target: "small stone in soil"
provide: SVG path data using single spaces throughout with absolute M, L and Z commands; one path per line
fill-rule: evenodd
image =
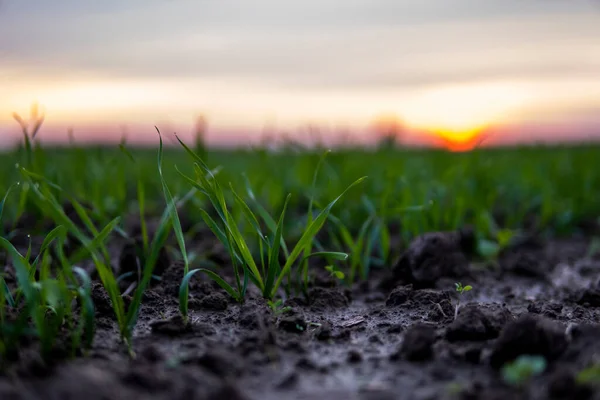
M 317 310 L 323 310 L 348 307 L 349 299 L 340 289 L 334 288 L 329 288 L 315 287 L 310 290 L 308 294 L 311 308 Z

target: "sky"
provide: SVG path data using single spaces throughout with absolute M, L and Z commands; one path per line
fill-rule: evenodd
M 397 119 L 403 127 L 403 141 L 425 144 L 433 138 L 465 142 L 486 129 L 495 133 L 490 141 L 506 143 L 525 141 L 600 137 L 600 0 L 314 0 L 292 1 L 260 0 L 0 0 L 0 147 L 21 134 L 12 113 L 28 116 L 30 106 L 37 101 L 46 117 L 39 139 L 65 140 L 71 127 L 77 140 L 119 140 L 125 131 L 131 140 L 156 142 L 155 124 L 165 133 L 176 131 L 184 136 L 193 133 L 196 119 L 202 114 L 208 122 L 208 140 L 216 143 L 259 140 L 267 132 L 286 132 L 304 141 L 311 125 L 327 137 L 369 142 L 376 120 Z

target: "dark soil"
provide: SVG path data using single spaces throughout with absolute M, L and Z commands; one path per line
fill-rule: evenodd
M 0 376 L 0 399 L 259 399 L 263 400 L 302 399 L 575 399 L 600 398 L 600 393 L 594 387 L 577 384 L 576 373 L 596 360 L 600 351 L 600 326 L 596 325 L 600 312 L 600 259 L 586 258 L 589 241 L 582 237 L 536 241 L 504 251 L 497 263 L 484 264 L 472 258 L 473 238 L 468 231 L 452 233 L 432 233 L 417 239 L 403 254 L 398 262 L 385 271 L 373 270 L 370 280 L 349 288 L 343 287 L 319 272 L 306 297 L 288 298 L 284 304 L 292 309 L 276 315 L 258 293 L 250 289 L 245 304 L 237 304 L 215 284 L 199 273 L 190 281 L 190 325 L 179 317 L 177 294 L 183 268 L 163 254 L 159 271 L 163 280 L 154 282 L 145 295 L 134 340 L 135 359 L 130 358 L 119 339 L 109 299 L 99 283 L 94 283 L 93 292 L 98 319 L 95 343 L 90 355 L 72 360 L 60 359 L 48 366 L 27 351 Z M 549 363 L 545 372 L 521 388 L 513 388 L 502 381 L 501 366 L 523 354 L 543 355 Z M 114 258 L 122 271 L 134 271 L 136 242 L 114 245 Z M 211 237 L 194 245 L 199 249 L 216 249 L 211 256 L 218 260 L 219 248 Z M 458 299 L 455 281 L 474 286 L 462 296 L 457 316 L 455 310 Z

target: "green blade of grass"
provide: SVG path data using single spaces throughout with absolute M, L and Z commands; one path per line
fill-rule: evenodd
M 289 274 L 292 266 L 302 251 L 306 249 L 308 245 L 324 224 L 332 208 L 349 190 L 366 179 L 366 177 L 361 177 L 349 186 L 336 198 L 325 207 L 317 217 L 307 228 L 291 253 L 274 285 L 273 289 L 270 295 L 272 299 L 276 294 L 276 292 L 286 275 Z
M 162 137 L 157 127 L 160 142 L 158 156 L 158 171 L 163 190 L 163 192 L 167 205 L 176 239 L 180 249 L 184 265 L 184 276 L 187 275 L 189 268 L 189 263 L 182 226 L 178 214 L 175 201 L 174 200 L 164 178 L 162 167 L 163 161 L 163 144 Z M 187 286 L 181 288 L 186 292 L 184 296 L 180 296 L 180 310 L 184 318 L 187 319 L 188 305 Z
M 283 232 L 283 225 L 285 214 L 291 195 L 292 194 L 288 194 L 278 221 L 271 249 L 268 260 L 268 271 L 265 286 L 264 293 L 268 298 L 271 294 L 274 280 L 276 275 L 280 273 L 279 256 L 280 247 L 283 237 L 282 230 Z
M 246 190 L 247 193 L 254 207 L 256 208 L 257 212 L 269 230 L 273 233 L 275 233 L 277 229 L 277 224 L 276 222 L 262 205 L 258 201 L 251 187 L 250 182 L 246 174 L 243 174 Z M 289 251 L 285 242 L 282 237 L 280 245 L 284 252 L 286 259 L 289 255 Z
M 137 322 L 140 307 L 144 291 L 152 278 L 154 268 L 159 257 L 160 251 L 166 242 L 172 225 L 171 221 L 171 207 L 176 207 L 174 202 L 166 207 L 163 213 L 154 237 L 150 247 L 150 253 L 145 262 L 142 271 L 142 278 L 138 283 L 125 318 L 126 324 L 128 328 L 127 331 L 130 335 Z
M 325 251 L 320 251 L 318 252 L 314 252 L 303 258 L 302 262 L 303 261 L 310 258 L 317 257 L 331 258 L 332 259 L 344 261 L 348 259 L 348 254 L 343 252 Z
M 312 224 L 313 220 L 313 208 L 315 201 L 315 197 L 317 181 L 318 174 L 321 168 L 324 163 L 327 156 L 330 152 L 330 150 L 326 150 L 321 156 L 318 162 L 314 172 L 313 177 L 309 199 L 309 203 L 307 215 L 307 228 Z M 301 264 L 302 279 L 305 285 L 307 284 L 308 276 L 308 262 L 307 257 L 312 251 L 312 246 L 313 242 L 311 238 L 311 240 L 307 240 L 304 246 L 303 252 L 305 259 Z
M 263 241 L 265 240 L 265 236 L 262 232 L 258 220 L 252 211 L 245 202 L 235 191 L 230 182 L 230 189 L 234 197 L 234 201 L 239 205 L 242 212 L 248 221 L 252 226 L 255 230 L 259 238 Z
M 66 238 L 66 233 L 67 233 L 66 229 L 63 225 L 59 225 L 46 235 L 41 246 L 39 253 L 32 264 L 32 268 L 36 268 L 39 261 L 40 257 L 53 242 L 58 238 Z
M 3 212 L 5 205 L 10 193 L 15 185 L 18 185 L 16 184 L 12 184 L 7 190 L 4 196 L 0 201 L 0 223 L 1 225 L 3 214 Z M 3 229 L 0 224 L 0 231 Z
M 250 182 L 246 174 L 243 174 L 244 181 L 245 183 L 246 191 L 253 204 L 257 210 L 257 211 L 271 232 L 275 232 L 277 228 L 277 223 L 266 210 L 258 201 L 251 187 Z
M 2 296 L 5 300 L 7 303 L 9 307 L 14 308 L 15 306 L 15 301 L 13 296 L 3 276 L 0 275 L 0 280 L 2 291 Z
M 91 280 L 86 271 L 79 267 L 74 267 L 73 272 L 78 275 L 82 282 L 80 287 L 78 288 L 78 292 L 82 305 L 82 311 L 81 326 L 79 334 L 84 336 L 84 340 L 85 348 L 91 348 L 93 342 L 95 331 L 95 309 L 91 292 Z
M 230 285 L 217 274 L 209 269 L 200 268 L 189 271 L 184 277 L 181 282 L 179 295 L 180 299 L 180 304 L 182 296 L 187 296 L 187 287 L 188 289 L 190 279 L 198 272 L 202 272 L 206 274 L 213 280 L 230 295 L 236 300 L 239 301 L 241 297 L 239 293 Z
M 75 264 L 84 260 L 89 252 L 103 246 L 105 241 L 108 237 L 117 227 L 121 220 L 121 217 L 116 217 L 111 221 L 90 241 L 82 248 L 77 251 L 70 259 L 71 264 Z

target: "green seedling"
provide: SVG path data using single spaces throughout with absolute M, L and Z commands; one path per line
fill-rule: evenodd
M 171 228 L 170 215 L 173 203 L 165 209 L 150 247 L 148 256 L 143 260 L 138 271 L 138 279 L 132 291 L 132 299 L 126 307 L 115 276 L 110 263 L 110 259 L 105 241 L 111 233 L 115 231 L 120 220 L 119 216 L 109 222 L 102 230 L 98 230 L 89 214 L 81 204 L 74 198 L 67 195 L 62 188 L 39 175 L 22 168 L 22 176 L 29 184 L 36 196 L 36 202 L 39 208 L 47 215 L 52 217 L 56 223 L 65 226 L 68 233 L 76 239 L 83 247 L 69 258 L 68 262 L 72 264 L 87 257 L 92 259 L 102 283 L 109 296 L 118 324 L 121 338 L 126 345 L 131 356 L 135 356 L 132 349 L 132 336 L 137 320 L 143 293 L 152 278 L 152 272 L 159 256 L 160 250 L 165 244 Z M 51 189 L 59 191 L 69 198 L 77 214 L 87 229 L 87 232 L 72 221 L 66 214 Z
M 48 234 L 41 245 L 39 254 L 31 263 L 29 254 L 23 256 L 6 238 L 0 238 L 0 247 L 9 253 L 17 276 L 18 288 L 14 296 L 5 285 L 1 299 L 0 353 L 3 360 L 10 354 L 17 352 L 21 336 L 32 335 L 39 339 L 41 346 L 41 355 L 46 360 L 50 358 L 61 329 L 66 327 L 70 337 L 72 356 L 81 347 L 87 350 L 92 344 L 94 333 L 94 310 L 91 295 L 91 281 L 86 272 L 77 267 L 73 268 L 67 263 L 62 249 L 66 240 L 66 229 L 60 225 Z M 49 253 L 52 246 L 55 246 L 62 268 L 52 273 L 50 266 L 51 258 Z M 81 313 L 78 327 L 72 306 L 74 301 L 81 303 Z M 4 310 L 12 309 L 14 317 L 9 319 Z
M 521 387 L 526 383 L 532 378 L 541 374 L 546 370 L 547 362 L 543 356 L 533 355 L 521 355 L 511 362 L 505 364 L 502 368 L 502 377 L 507 384 L 517 387 Z
M 188 278 L 189 268 L 189 263 L 188 254 L 186 250 L 184 235 L 177 211 L 176 203 L 172 195 L 164 178 L 162 169 L 163 159 L 163 144 L 162 137 L 157 127 L 160 143 L 158 157 L 158 169 L 161 183 L 166 203 L 169 211 L 169 215 L 181 253 L 184 264 L 184 282 L 180 285 L 179 302 L 180 311 L 186 324 L 188 320 L 188 282 L 191 277 L 190 274 Z
M 323 153 L 318 162 L 314 172 L 312 182 L 308 208 L 306 225 L 305 230 L 313 223 L 313 211 L 317 186 L 317 180 L 318 174 L 326 158 L 330 151 L 328 150 Z M 308 273 L 309 259 L 313 246 L 313 240 L 306 240 L 303 251 L 304 258 L 300 266 L 302 285 L 305 292 L 307 287 L 309 278 Z
M 199 210 L 203 220 L 225 247 L 229 253 L 234 272 L 234 286 L 228 283 L 213 271 L 205 269 L 196 269 L 189 272 L 183 279 L 181 287 L 186 287 L 191 276 L 198 272 L 204 272 L 239 302 L 243 302 L 249 280 L 255 285 L 266 299 L 273 300 L 285 278 L 290 278 L 294 264 L 304 251 L 304 257 L 300 261 L 300 266 L 307 258 L 318 256 L 340 259 L 347 259 L 347 254 L 339 252 L 317 252 L 306 255 L 306 250 L 327 219 L 334 205 L 353 187 L 361 182 L 366 178 L 360 178 L 353 183 L 340 195 L 328 204 L 308 225 L 293 249 L 286 257 L 286 263 L 282 266 L 279 262 L 280 251 L 283 238 L 283 225 L 286 211 L 291 195 L 287 196 L 274 231 L 267 235 L 262 229 L 258 219 L 245 200 L 239 195 L 230 183 L 230 192 L 235 208 L 231 210 L 226 200 L 225 194 L 213 172 L 204 161 L 177 137 L 178 141 L 195 162 L 196 180 L 178 170 L 182 177 L 207 198 L 219 217 L 216 221 L 203 207 Z M 251 241 L 242 234 L 233 212 L 237 211 L 253 229 L 259 249 L 259 256 L 256 260 L 251 253 Z
M 473 289 L 471 285 L 463 286 L 462 283 L 458 282 L 459 283 L 455 283 L 455 288 L 456 290 L 459 294 L 459 298 L 455 307 L 455 312 L 454 319 L 458 318 L 457 317 L 460 305 L 460 300 L 464 293 L 469 291 Z
M 334 277 L 337 279 L 341 281 L 344 280 L 345 276 L 345 274 L 334 266 L 333 265 L 330 265 L 325 267 L 325 268 L 330 274 L 330 276 Z
M 269 306 L 275 315 L 278 316 L 292 310 L 292 307 L 288 306 L 283 306 L 283 299 L 279 299 L 275 301 L 268 300 L 267 302 Z
M 347 248 L 350 254 L 349 259 L 350 267 L 349 265 L 348 283 L 351 284 L 359 277 L 364 280 L 368 275 L 368 267 L 370 263 L 370 255 L 372 248 L 372 241 L 369 240 L 372 235 L 370 235 L 370 229 L 373 225 L 374 218 L 372 216 L 365 220 L 360 229 L 357 238 L 353 239 L 349 229 L 336 216 L 330 215 L 329 218 L 337 228 L 343 244 L 339 244 Z M 345 276 L 340 270 L 342 278 L 337 278 L 343 280 Z M 329 269 L 334 267 L 325 267 Z

